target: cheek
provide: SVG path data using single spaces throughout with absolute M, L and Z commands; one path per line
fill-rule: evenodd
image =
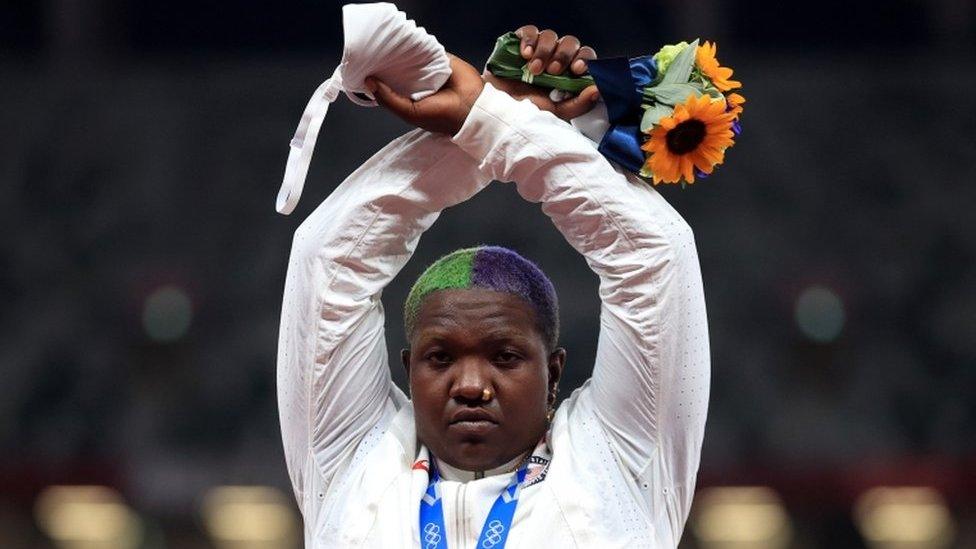
M 410 390 L 415 409 L 426 409 L 442 407 L 447 397 L 447 392 L 443 387 L 445 383 L 444 376 L 435 374 L 418 369 L 411 371 L 409 378 Z
M 547 395 L 547 378 L 545 374 L 537 370 L 525 372 L 519 375 L 509 376 L 504 380 L 508 390 L 506 392 L 514 398 L 509 399 L 508 404 L 526 412 L 535 412 L 539 410 L 545 412 Z

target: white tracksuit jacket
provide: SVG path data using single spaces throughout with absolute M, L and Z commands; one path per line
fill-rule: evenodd
M 471 198 L 493 180 L 514 181 L 522 198 L 537 203 L 600 278 L 600 330 L 593 376 L 560 406 L 546 441 L 551 458 L 544 478 L 521 491 L 507 548 L 676 547 L 692 502 L 707 409 L 710 364 L 706 314 L 698 259 L 691 228 L 651 186 L 611 165 L 583 135 L 558 118 L 486 85 L 459 133 L 451 138 L 416 130 L 396 139 L 354 172 L 301 224 L 294 236 L 284 293 L 278 355 L 278 395 L 284 448 L 291 480 L 305 523 L 306 548 L 356 547 L 411 548 L 420 546 L 419 502 L 427 486 L 427 472 L 412 466 L 428 452 L 416 440 L 412 404 L 391 381 L 384 331 L 383 289 L 410 258 L 422 233 L 432 225 L 442 210 Z M 511 477 L 501 474 L 467 482 L 444 481 L 442 489 L 449 548 L 473 548 L 491 505 Z

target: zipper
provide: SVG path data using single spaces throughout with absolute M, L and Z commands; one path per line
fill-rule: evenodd
M 458 535 L 457 543 L 452 546 L 456 548 L 462 548 L 466 547 L 467 536 L 465 530 L 465 499 L 466 483 L 459 483 L 459 487 L 457 495 L 458 501 L 456 508 L 456 527 L 455 529 Z

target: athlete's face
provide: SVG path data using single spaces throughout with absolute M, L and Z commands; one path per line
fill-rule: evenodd
M 498 467 L 535 446 L 547 428 L 546 414 L 565 361 L 565 351 L 560 348 L 550 352 L 536 324 L 535 312 L 525 301 L 514 295 L 478 288 L 462 290 L 439 290 L 427 296 L 420 309 L 411 340 L 411 348 L 402 351 L 402 359 L 408 371 L 418 437 L 439 459 L 461 469 L 477 471 Z M 483 401 L 484 389 L 490 389 L 491 399 Z

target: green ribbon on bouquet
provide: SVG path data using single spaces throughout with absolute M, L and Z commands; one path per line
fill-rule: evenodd
M 521 56 L 520 50 L 521 40 L 513 31 L 499 37 L 487 64 L 487 69 L 497 77 L 514 80 L 518 80 L 533 85 L 545 88 L 556 89 L 576 94 L 580 93 L 585 88 L 594 84 L 594 79 L 590 75 L 574 76 L 569 73 L 554 75 L 544 72 L 539 75 L 534 75 L 527 69 L 528 61 Z

